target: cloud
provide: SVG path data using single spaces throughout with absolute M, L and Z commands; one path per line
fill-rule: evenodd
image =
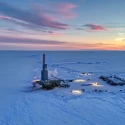
M 82 26 L 89 28 L 89 30 L 96 31 L 104 31 L 108 30 L 104 27 L 100 25 L 94 24 L 86 24 Z
M 53 20 L 54 20 L 59 17 L 67 19 L 68 17 L 68 19 L 71 18 L 75 18 L 76 16 L 76 15 L 73 11 L 77 6 L 77 5 L 70 3 L 57 3 L 55 4 L 51 3 L 53 4 L 49 4 L 42 6 L 44 5 L 37 5 L 39 4 L 33 5 L 33 6 L 38 13 L 45 14 L 48 16 L 52 15 L 51 18 Z
M 125 34 L 125 33 L 119 32 L 118 35 L 120 36 L 124 36 Z
M 17 19 L 6 16 L 0 16 L 0 20 L 2 20 L 9 21 L 18 25 L 25 26 L 30 28 L 33 27 L 31 28 L 35 27 L 31 24 Z
M 77 5 L 69 3 L 59 3 L 61 4 L 57 4 L 56 8 L 57 6 L 57 12 L 63 16 L 68 18 L 72 18 L 76 17 L 76 14 L 71 11 L 77 7 Z
M 25 25 L 27 25 L 30 26 L 28 25 L 34 26 L 32 25 L 39 27 L 37 26 L 41 27 L 45 27 L 59 29 L 65 29 L 69 26 L 67 24 L 61 23 L 57 21 L 53 20 L 49 18 L 44 14 L 37 13 L 35 10 L 29 11 L 17 8 L 6 3 L 2 2 L 0 2 L 0 13 L 4 14 L 5 16 L 10 18 L 11 19 L 3 18 L 9 21 L 13 21 L 13 22 L 17 23 L 17 19 L 19 22 L 19 20 L 23 22 L 27 22 L 23 24 Z M 23 23 L 21 23 L 22 26 Z
M 116 38 L 115 41 L 125 41 L 125 37 L 120 37 L 122 38 Z
M 114 44 L 100 43 L 83 43 L 79 44 L 81 43 L 77 44 L 79 43 L 74 43 L 70 45 L 70 49 L 71 48 L 74 50 L 125 50 L 125 47 L 122 45 Z
M 34 39 L 30 38 L 25 38 L 21 37 L 23 38 L 19 37 L 14 37 L 4 36 L 0 36 L 0 43 L 14 43 L 19 44 L 19 43 L 23 44 L 27 44 L 40 45 L 61 45 L 62 43 L 62 45 L 66 43 L 66 42 L 59 41 L 49 40 Z
M 47 49 L 54 50 L 120 50 L 120 49 L 124 50 L 125 48 L 123 45 L 114 44 L 100 43 L 94 43 L 96 44 L 92 43 L 89 44 L 85 43 L 70 43 L 61 41 L 47 40 L 36 39 L 26 38 L 13 37 L 5 36 L 1 36 L 0 34 L 0 49 L 4 49 L 5 51 L 5 49 L 20 50 L 18 49 L 24 50 L 22 49 L 29 50 L 49 50 Z
M 80 27 L 79 29 L 79 27 L 74 29 L 79 30 L 84 30 L 84 29 Z
M 63 36 L 65 33 L 60 32 L 56 31 L 57 32 L 51 31 L 46 32 L 49 33 L 45 35 L 50 35 L 55 37 L 56 36 Z
M 120 28 L 107 28 L 109 32 L 110 31 L 122 31 L 124 29 L 122 28 L 118 27 Z
M 104 43 L 97 43 L 94 45 L 98 45 L 98 46 L 102 45 L 107 46 L 112 46 L 117 44 Z

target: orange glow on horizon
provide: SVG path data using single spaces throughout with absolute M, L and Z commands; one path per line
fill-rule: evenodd
M 25 50 L 125 50 L 125 45 L 111 44 L 103 44 L 99 43 L 95 44 L 85 44 L 79 43 L 81 44 L 77 43 L 72 43 L 56 44 L 31 44 L 15 43 L 5 43 L 4 42 L 0 43 L 0 45 L 1 51 L 2 49 L 5 50 L 9 48 L 12 50 L 22 50 L 20 49 Z

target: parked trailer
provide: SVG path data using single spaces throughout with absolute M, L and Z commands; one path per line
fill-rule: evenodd
M 115 75 L 114 78 L 115 78 L 124 82 L 125 82 L 125 79 L 119 77 Z
M 108 77 L 104 76 L 100 76 L 99 78 L 103 80 L 104 81 L 105 81 L 109 84 L 114 86 L 121 85 L 125 85 L 125 80 L 121 79 L 120 77 L 112 76 L 106 76 Z

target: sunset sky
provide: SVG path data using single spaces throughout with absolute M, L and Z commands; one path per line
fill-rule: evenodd
M 0 50 L 125 50 L 125 0 L 0 0 Z

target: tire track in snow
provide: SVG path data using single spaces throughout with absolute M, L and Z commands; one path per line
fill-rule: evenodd
M 17 100 L 17 96 L 13 101 L 13 102 L 10 106 L 6 113 L 5 114 L 5 115 L 2 121 L 4 123 L 1 125 L 13 125 L 13 119 L 14 121 L 13 116 L 14 118 L 17 114 L 17 110 L 16 106 L 18 106 L 16 104 Z
M 33 125 L 35 125 L 35 123 L 34 123 L 32 115 L 29 109 L 29 105 L 25 97 L 24 98 L 24 103 L 26 108 L 29 115 L 28 116 L 32 124 Z
M 56 103 L 53 101 L 49 101 L 43 100 L 43 102 L 45 102 L 49 105 L 57 109 L 58 107 L 58 110 L 70 115 L 74 117 L 75 118 L 77 118 L 83 122 L 86 122 L 88 124 L 89 122 L 89 125 L 95 125 L 95 124 L 86 119 L 82 117 L 76 113 L 74 113 L 70 110 L 67 109 L 69 108 L 64 107 L 65 105 L 63 101 L 62 101 L 61 105 L 60 103 Z M 62 103 L 63 103 L 63 104 L 62 105 Z
M 19 125 L 17 124 L 21 125 L 24 124 L 28 125 L 26 124 L 31 125 L 35 125 L 35 123 L 34 123 L 32 115 L 29 108 L 29 103 L 27 102 L 28 98 L 27 99 L 25 95 L 18 94 L 20 95 L 16 95 L 16 96 L 13 101 L 10 107 L 7 111 L 4 117 L 3 116 L 2 124 L 0 125 Z
M 116 94 L 116 97 L 111 98 L 114 100 L 116 106 L 120 108 L 118 109 L 122 110 L 120 111 L 124 113 L 125 111 L 125 94 L 123 93 L 119 93 L 121 94 Z

